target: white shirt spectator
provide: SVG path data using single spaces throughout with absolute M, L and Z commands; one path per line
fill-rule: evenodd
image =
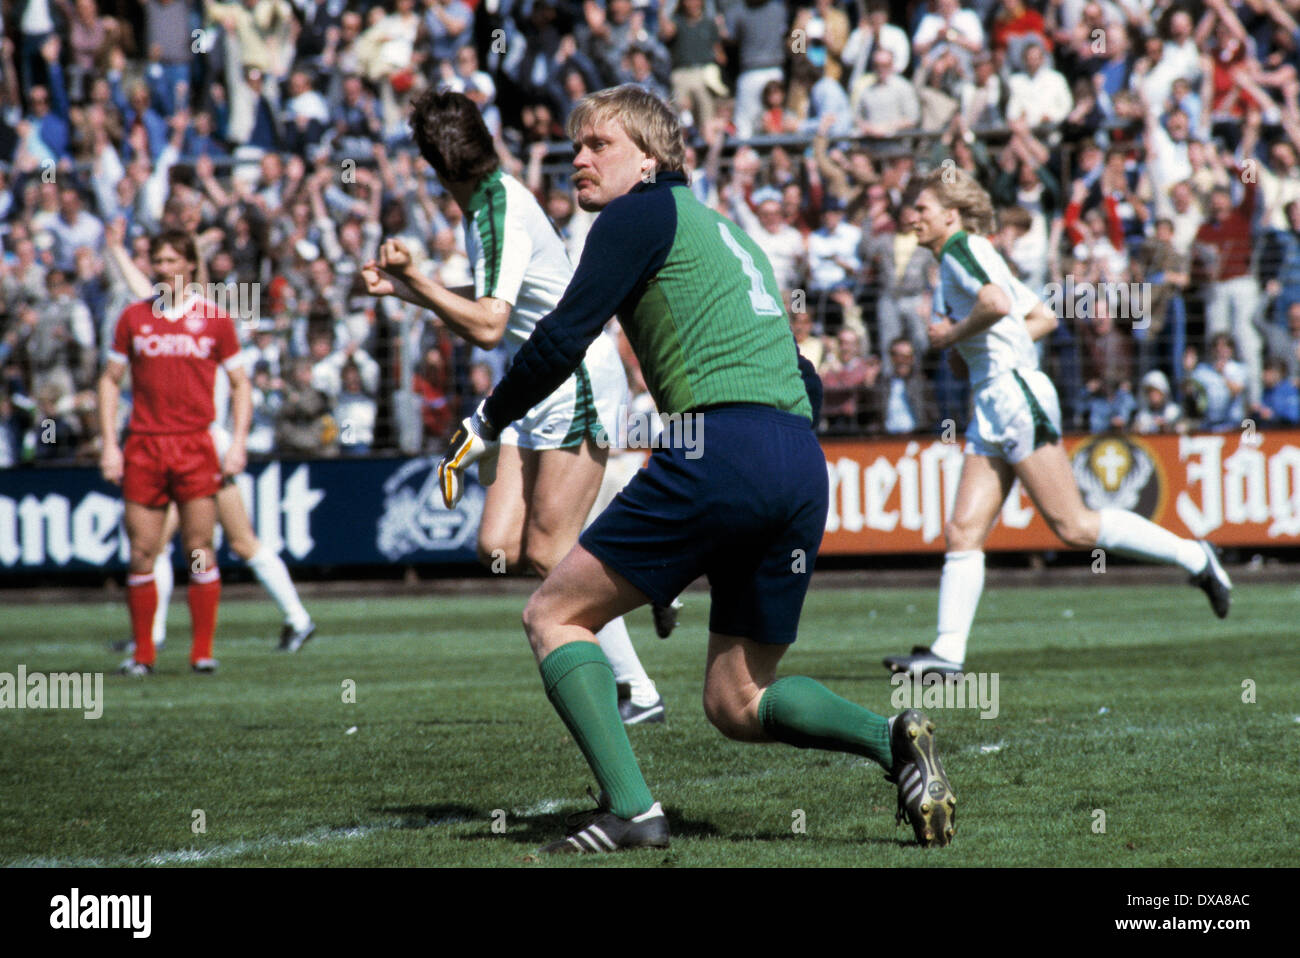
M 869 23 L 862 23 L 851 32 L 841 53 L 841 60 L 850 71 L 850 78 L 845 87 L 851 89 L 854 82 L 865 72 L 872 67 L 868 59 L 874 40 L 876 45 L 893 53 L 896 72 L 905 72 L 910 62 L 911 43 L 905 31 L 901 28 L 889 23 L 882 24 L 878 39 Z
M 1007 107 L 1007 120 L 1024 120 L 1035 126 L 1044 121 L 1054 125 L 1060 123 L 1068 116 L 1074 105 L 1073 97 L 1068 84 L 1061 74 L 1043 62 L 1036 70 L 1012 74 L 1008 82 L 1009 96 Z M 1031 51 L 1042 48 L 1031 47 L 1026 50 L 1026 60 L 1032 59 Z
M 335 405 L 334 414 L 340 430 L 340 443 L 345 449 L 352 446 L 360 446 L 369 447 L 373 445 L 377 407 L 375 401 L 365 394 L 351 393 L 341 393 Z
M 102 244 L 104 232 L 103 226 L 99 219 L 82 209 L 72 223 L 66 222 L 62 216 L 53 217 L 47 222 L 46 227 L 55 239 L 55 262 L 60 268 L 69 269 L 74 266 L 76 249 L 83 246 L 98 249 Z
M 922 18 L 912 39 L 912 47 L 917 48 L 927 48 L 938 42 L 944 42 L 948 28 L 974 42 L 983 43 L 985 36 L 979 16 L 972 9 L 957 9 L 949 19 L 939 13 L 928 13 Z
M 837 260 L 849 265 L 855 274 L 860 267 L 858 252 L 862 234 L 860 229 L 842 220 L 833 230 L 823 227 L 810 235 L 808 239 L 808 251 L 811 287 L 818 290 L 830 289 L 849 280 L 851 275 Z
M 287 100 L 285 113 L 287 118 L 291 120 L 301 117 L 311 120 L 316 120 L 326 126 L 331 124 L 331 114 L 327 102 L 323 96 L 313 89 L 309 89 L 304 92 Z
M 802 265 L 806 255 L 806 244 L 801 232 L 780 219 L 779 205 L 776 211 L 776 231 L 768 231 L 761 219 L 741 197 L 734 197 L 731 207 L 731 217 L 760 247 L 771 263 L 779 286 L 782 291 L 789 290 L 797 286 Z M 759 205 L 780 202 L 780 195 L 774 189 L 766 188 L 753 194 L 752 201 Z M 770 213 L 763 212 L 771 222 Z
M 312 369 L 312 386 L 329 396 L 332 401 L 337 401 L 342 391 L 341 375 L 342 369 L 350 358 L 356 365 L 361 376 L 363 387 L 367 393 L 373 395 L 378 388 L 380 370 L 379 365 L 367 352 L 358 348 L 349 355 L 346 351 L 338 350 L 314 365 Z
M 1149 170 L 1155 185 L 1165 188 L 1192 176 L 1193 170 L 1189 157 L 1189 147 L 1186 138 L 1180 142 L 1175 142 L 1161 123 L 1148 125 L 1147 144 L 1150 151 Z

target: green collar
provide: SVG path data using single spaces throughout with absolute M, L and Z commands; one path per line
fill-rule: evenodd
M 946 242 L 938 258 L 941 260 L 953 244 L 964 238 L 968 235 L 966 230 L 959 230 L 950 237 Z
M 465 212 L 471 216 L 486 204 L 489 191 L 502 180 L 503 172 L 499 167 L 480 180 L 469 200 L 468 207 Z

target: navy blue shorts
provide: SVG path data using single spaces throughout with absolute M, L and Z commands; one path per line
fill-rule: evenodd
M 710 631 L 771 644 L 790 644 L 795 640 L 801 611 L 825 528 L 828 509 L 828 480 L 824 453 L 807 419 L 769 407 L 743 404 L 715 407 L 698 414 L 702 423 L 693 438 L 694 446 L 679 444 L 654 449 L 648 462 L 580 538 L 581 545 L 659 605 L 669 603 L 700 575 L 707 575 L 711 588 Z

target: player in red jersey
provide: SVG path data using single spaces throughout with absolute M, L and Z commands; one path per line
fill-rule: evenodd
M 246 441 L 251 419 L 251 386 L 239 359 L 239 343 L 233 320 L 213 304 L 193 293 L 198 256 L 192 236 L 180 231 L 166 231 L 150 241 L 150 260 L 161 295 L 129 305 L 118 320 L 108 361 L 97 385 L 102 443 L 101 470 L 106 480 L 122 485 L 130 556 L 127 593 L 135 650 L 121 670 L 134 676 L 152 674 L 155 655 L 151 629 L 158 599 L 153 574 L 169 501 L 179 505 L 182 545 L 190 559 L 189 605 L 192 623 L 191 665 L 196 672 L 211 673 L 217 668 L 212 652 L 221 581 L 213 548 L 216 496 L 226 476 L 238 475 L 246 465 Z M 223 462 L 219 460 L 209 428 L 215 420 L 214 381 L 218 365 L 225 367 L 231 383 L 232 440 Z M 119 448 L 116 427 L 122 380 L 129 366 L 134 400 L 126 443 Z

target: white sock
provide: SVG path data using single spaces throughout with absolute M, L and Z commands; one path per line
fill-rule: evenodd
M 646 673 L 634 649 L 623 618 L 619 617 L 610 622 L 595 635 L 613 670 L 616 682 L 630 685 L 632 702 L 638 706 L 654 704 L 658 696 L 655 686 Z
M 152 630 L 154 646 L 165 644 L 168 607 L 174 584 L 174 570 L 172 565 L 173 547 L 170 541 L 160 553 L 155 562 L 153 571 L 158 600 Z
M 283 613 L 286 622 L 297 630 L 305 629 L 312 620 L 302 605 L 288 571 L 281 558 L 264 543 L 255 555 L 246 562 Z
M 984 554 L 980 549 L 947 553 L 940 580 L 938 619 L 938 637 L 931 647 L 932 654 L 959 664 L 964 663 L 968 637 L 983 588 L 985 575 Z
M 1102 508 L 1100 512 L 1099 532 L 1097 545 L 1104 550 L 1113 551 L 1121 555 L 1166 564 L 1177 564 L 1192 575 L 1204 570 L 1208 560 L 1203 550 L 1195 541 L 1183 538 L 1132 512 L 1111 508 Z

